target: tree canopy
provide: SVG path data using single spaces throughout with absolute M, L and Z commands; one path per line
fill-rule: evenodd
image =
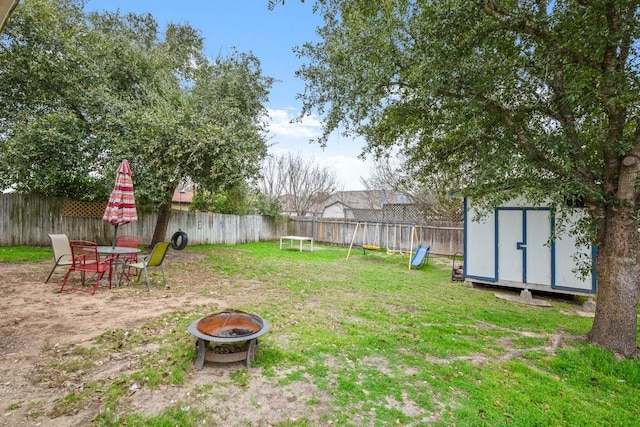
M 317 112 L 325 119 L 321 144 L 336 129 L 366 137 L 368 151 L 380 155 L 395 147 L 407 156 L 410 167 L 417 167 L 444 191 L 455 190 L 491 207 L 517 196 L 552 206 L 559 219 L 569 205 L 584 204 L 588 220 L 580 224 L 582 239 L 597 246 L 598 299 L 594 324 L 588 336 L 595 343 L 628 355 L 637 353 L 637 308 L 640 291 L 640 248 L 638 232 L 640 160 L 639 22 L 637 1 L 451 0 L 446 1 L 408 0 L 369 2 L 354 0 L 324 0 L 315 2 L 325 22 L 318 30 L 321 42 L 299 46 L 298 53 L 309 60 L 297 73 L 306 81 L 303 115 Z
M 133 170 L 137 201 L 161 208 L 161 217 L 153 242 L 164 239 L 173 190 L 184 179 L 189 178 L 202 189 L 219 191 L 257 174 L 266 151 L 266 102 L 273 79 L 263 76 L 258 59 L 250 53 L 236 53 L 211 59 L 203 54 L 203 41 L 198 31 L 188 25 L 169 24 L 162 35 L 157 22 L 151 14 L 85 13 L 82 0 L 26 0 L 17 7 L 0 39 L 0 140 L 0 186 L 20 192 L 85 199 L 107 200 L 117 165 L 122 159 L 128 159 Z

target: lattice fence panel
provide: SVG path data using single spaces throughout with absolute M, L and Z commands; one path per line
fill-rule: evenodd
M 414 223 L 419 221 L 420 217 L 420 211 L 416 205 L 402 204 L 386 204 L 383 208 L 384 220 L 394 222 L 410 222 Z
M 437 209 L 430 209 L 421 213 L 420 218 L 424 221 L 417 221 L 415 222 L 434 221 L 446 221 L 450 222 L 463 221 L 463 214 L 462 209 L 453 211 L 447 211 L 443 212 Z
M 107 205 L 107 201 L 93 202 L 83 201 L 66 199 L 63 203 L 62 212 L 63 216 L 81 218 L 102 218 Z
M 359 221 L 384 221 L 383 215 L 383 211 L 375 209 L 352 209 L 353 218 Z

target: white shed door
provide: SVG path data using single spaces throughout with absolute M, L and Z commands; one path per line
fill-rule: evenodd
M 551 236 L 552 229 L 550 211 L 548 210 L 525 210 L 526 218 L 526 247 L 525 252 L 526 264 L 526 283 L 552 286 L 552 250 L 548 243 Z
M 498 276 L 499 280 L 546 285 L 551 285 L 551 250 L 547 243 L 551 233 L 550 215 L 548 210 L 518 209 L 512 208 L 508 209 L 498 209 Z
M 517 249 L 518 243 L 524 241 L 523 230 L 523 211 L 518 209 L 498 209 L 498 279 L 508 281 L 523 282 L 524 263 L 522 251 Z

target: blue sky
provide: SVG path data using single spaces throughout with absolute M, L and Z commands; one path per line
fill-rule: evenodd
M 301 153 L 303 157 L 335 172 L 346 191 L 361 189 L 360 176 L 367 178 L 371 162 L 357 159 L 363 143 L 335 135 L 331 137 L 327 147 L 323 150 L 315 144 L 309 144 L 309 139 L 321 134 L 320 123 L 314 117 L 306 118 L 301 124 L 292 124 L 288 122 L 299 114 L 301 103 L 295 97 L 304 90 L 304 83 L 293 75 L 305 59 L 297 59 L 291 49 L 308 41 L 316 41 L 315 28 L 322 24 L 321 18 L 312 13 L 312 1 L 286 0 L 284 5 L 278 5 L 272 12 L 267 9 L 267 0 L 183 0 L 179 2 L 164 0 L 88 0 L 85 10 L 132 12 L 139 13 L 150 12 L 158 21 L 162 32 L 167 22 L 188 24 L 200 31 L 205 40 L 205 53 L 213 58 L 219 55 L 228 55 L 234 47 L 241 52 L 251 52 L 260 59 L 263 74 L 279 80 L 273 86 L 267 106 L 272 120 L 270 130 L 271 153 L 279 155 L 286 152 Z

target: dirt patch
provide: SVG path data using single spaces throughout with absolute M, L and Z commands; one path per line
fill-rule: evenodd
M 73 350 L 74 346 L 91 346 L 100 335 L 109 330 L 133 328 L 148 320 L 176 311 L 186 312 L 227 308 L 242 303 L 244 292 L 227 298 L 186 284 L 209 283 L 216 280 L 205 268 L 188 269 L 188 278 L 176 279 L 179 275 L 172 276 L 172 265 L 197 262 L 200 256 L 193 253 L 171 251 L 166 262 L 167 273 L 171 283 L 171 289 L 163 288 L 160 274 L 156 276 L 151 294 L 147 292 L 144 280 L 115 289 L 99 288 L 95 295 L 78 292 L 57 293 L 66 269 L 60 267 L 47 285 L 43 283 L 51 267 L 51 262 L 20 264 L 0 264 L 0 418 L 0 426 L 87 426 L 97 414 L 107 410 L 98 397 L 71 415 L 56 416 L 54 409 L 56 400 L 75 390 L 81 390 L 90 381 L 113 379 L 132 371 L 132 360 L 118 352 L 101 356 L 89 373 L 57 381 L 52 368 L 56 355 Z M 181 387 L 164 386 L 154 390 L 132 384 L 124 401 L 129 411 L 151 416 L 171 406 L 187 410 L 192 407 L 203 409 L 220 425 L 268 425 L 279 421 L 303 418 L 318 422 L 327 409 L 322 395 L 310 382 L 296 382 L 283 387 L 276 385 L 277 377 L 265 377 L 259 368 L 252 368 L 243 384 L 232 381 L 232 374 L 244 368 L 244 361 L 224 364 L 206 363 L 202 371 L 194 370 Z M 138 357 L 155 350 L 154 343 L 139 349 Z M 254 284 L 248 282 L 240 287 L 250 289 Z

